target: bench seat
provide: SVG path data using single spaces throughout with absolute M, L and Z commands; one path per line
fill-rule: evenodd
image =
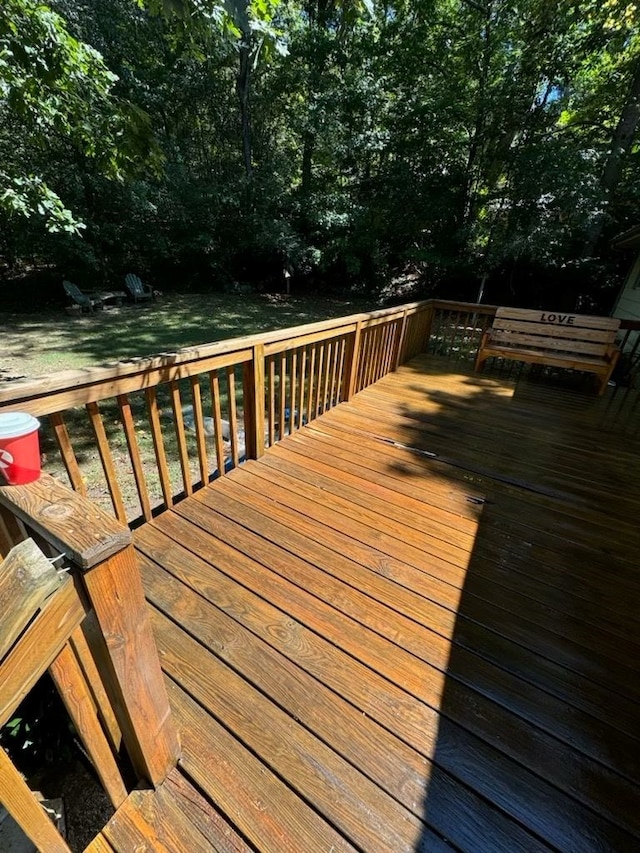
M 594 373 L 598 379 L 598 392 L 603 395 L 620 353 L 614 342 L 621 321 L 616 318 L 546 312 L 524 309 L 498 308 L 492 327 L 483 334 L 476 358 L 475 370 L 480 371 L 488 357 L 496 357 Z

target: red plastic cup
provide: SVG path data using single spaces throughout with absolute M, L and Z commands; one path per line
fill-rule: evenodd
M 38 420 L 26 412 L 7 412 L 0 414 L 0 484 L 4 481 L 11 485 L 19 485 L 37 480 L 41 474 L 38 431 L 40 424 Z

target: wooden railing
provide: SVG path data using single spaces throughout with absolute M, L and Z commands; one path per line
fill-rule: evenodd
M 112 366 L 71 371 L 0 385 L 0 409 L 18 409 L 30 412 L 42 420 L 41 439 L 46 471 L 68 480 L 71 487 L 113 513 L 123 524 L 143 521 L 238 465 L 243 458 L 258 458 L 266 448 L 369 385 L 421 351 L 458 360 L 473 361 L 483 332 L 491 325 L 497 307 L 467 303 L 431 300 L 364 314 L 360 314 L 125 362 Z M 621 336 L 632 367 L 640 357 L 640 325 L 622 321 Z
M 432 300 L 432 315 L 428 342 L 424 348 L 427 352 L 457 360 L 473 362 L 483 333 L 491 326 L 498 306 Z M 619 335 L 616 342 L 623 354 L 617 376 L 627 382 L 635 382 L 640 365 L 640 321 L 621 319 Z M 521 370 L 522 365 L 512 360 L 499 367 L 510 374 Z
M 0 385 L 0 409 L 20 409 L 40 418 L 45 471 L 67 479 L 70 487 L 112 512 L 123 524 L 144 520 L 239 464 L 243 457 L 258 458 L 265 448 L 377 380 L 425 347 L 432 313 L 431 303 L 424 302 L 221 342 L 104 367 L 67 372 Z
M 452 302 L 435 300 L 431 302 L 433 313 L 428 342 L 425 347 L 427 352 L 460 360 L 474 360 L 483 333 L 491 326 L 497 307 L 472 303 Z

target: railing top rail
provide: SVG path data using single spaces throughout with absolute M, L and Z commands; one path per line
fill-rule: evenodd
M 71 405 L 80 405 L 116 394 L 144 388 L 159 382 L 180 378 L 217 367 L 242 363 L 251 359 L 253 347 L 260 344 L 268 346 L 271 353 L 279 342 L 289 344 L 297 339 L 325 332 L 344 334 L 354 330 L 358 322 L 365 326 L 385 318 L 401 317 L 404 312 L 413 313 L 428 308 L 432 301 L 420 301 L 370 312 L 365 312 L 294 327 L 225 340 L 179 350 L 174 352 L 127 360 L 110 365 L 62 371 L 49 375 L 13 381 L 0 385 L 0 409 L 18 405 L 35 414 L 46 414 Z M 43 402 L 52 397 L 52 405 L 48 406 Z
M 113 364 L 58 372 L 53 374 L 9 382 L 0 384 L 0 409 L 18 406 L 36 415 L 45 415 L 71 407 L 97 401 L 119 394 L 139 390 L 171 380 L 184 378 L 216 368 L 242 364 L 251 360 L 254 345 L 264 345 L 266 355 L 274 354 L 326 336 L 346 335 L 353 332 L 358 324 L 365 327 L 432 308 L 438 310 L 480 315 L 494 315 L 498 306 L 438 299 L 429 299 L 369 312 L 364 312 L 302 325 L 185 348 L 172 352 L 121 361 Z M 640 328 L 640 322 L 622 319 L 620 329 L 631 330 Z
M 429 300 L 429 304 L 436 310 L 449 310 L 461 312 L 465 312 L 479 314 L 495 314 L 499 306 L 475 303 L 433 299 Z
M 4 507 L 40 535 L 60 552 L 66 554 L 81 570 L 86 570 L 126 548 L 131 542 L 131 531 L 96 505 L 77 493 L 69 489 L 46 473 L 42 473 L 38 480 L 24 485 L 0 486 L 0 507 Z

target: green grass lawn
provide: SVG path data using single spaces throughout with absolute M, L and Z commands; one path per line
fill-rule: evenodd
M 0 347 L 0 382 L 22 377 L 36 377 L 57 371 L 113 362 L 120 359 L 141 357 L 228 338 L 299 325 L 367 310 L 376 306 L 350 300 L 254 295 L 170 295 L 150 304 L 108 309 L 102 312 L 72 317 L 63 312 L 4 316 Z M 84 407 L 77 407 L 65 412 L 65 420 L 89 497 L 108 511 L 112 511 L 107 485 L 93 433 Z M 116 400 L 101 401 L 99 408 L 107 435 L 129 520 L 137 518 L 141 510 Z M 162 497 L 144 392 L 133 392 L 128 395 L 135 423 L 141 461 L 152 506 L 160 505 Z M 174 494 L 182 490 L 183 478 L 179 463 L 175 429 L 167 386 L 159 386 L 158 393 L 163 438 Z M 40 438 L 44 470 L 65 482 L 69 482 L 48 419 L 42 418 Z M 196 438 L 192 431 L 186 435 L 192 478 L 198 479 Z M 229 419 L 229 395 L 224 371 L 219 384 L 223 418 Z M 242 371 L 238 367 L 235 373 L 238 414 L 242 418 Z M 207 377 L 203 377 L 202 396 L 205 413 L 211 415 L 211 400 Z M 180 381 L 182 405 L 192 404 L 189 381 Z M 207 438 L 209 469 L 216 470 L 213 438 Z M 227 441 L 224 454 L 229 458 L 230 447 Z
M 290 297 L 275 295 L 190 294 L 186 295 L 168 295 L 150 304 L 109 308 L 102 312 L 71 317 L 62 312 L 18 315 L 3 315 L 0 339 L 0 381 L 46 374 L 60 370 L 114 362 L 121 359 L 139 357 L 238 336 L 308 323 L 375 308 L 374 304 L 335 298 Z

